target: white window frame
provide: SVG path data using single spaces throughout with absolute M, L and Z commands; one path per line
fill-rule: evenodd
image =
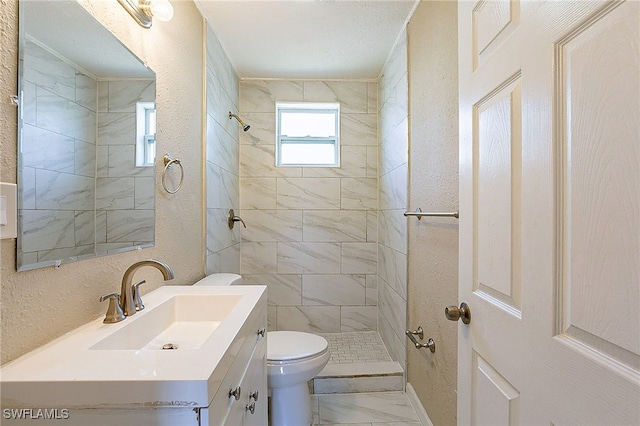
M 340 103 L 306 103 L 302 103 L 276 102 L 276 167 L 340 167 Z M 289 137 L 281 134 L 281 112 L 291 112 L 293 111 L 297 113 L 314 112 L 312 113 L 324 112 L 335 115 L 335 136 L 331 137 L 314 137 L 310 135 L 303 137 L 298 136 L 294 137 Z M 334 162 L 325 164 L 301 163 L 288 163 L 282 164 L 281 159 L 281 151 L 283 142 L 285 144 L 311 144 L 326 143 L 334 146 Z
M 155 163 L 155 153 L 156 135 L 149 132 L 150 111 L 155 111 L 155 102 L 138 102 L 136 105 L 136 167 L 152 167 Z

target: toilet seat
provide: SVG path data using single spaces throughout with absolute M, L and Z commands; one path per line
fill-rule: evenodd
M 273 331 L 267 333 L 268 337 L 267 352 L 267 361 L 270 363 L 293 363 L 320 356 L 328 351 L 328 342 L 323 337 L 303 332 L 289 331 Z

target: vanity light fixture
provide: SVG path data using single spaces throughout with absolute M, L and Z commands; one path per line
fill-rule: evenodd
M 165 22 L 172 19 L 174 14 L 174 10 L 172 5 L 169 0 L 117 0 L 123 7 L 134 19 L 138 24 L 145 28 L 150 28 L 152 24 L 152 18 L 156 18 L 161 21 Z

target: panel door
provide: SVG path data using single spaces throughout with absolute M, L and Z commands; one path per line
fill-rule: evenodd
M 459 1 L 460 155 L 460 248 L 459 295 L 471 308 L 471 324 L 459 324 L 458 423 L 463 424 L 615 425 L 640 423 L 640 252 L 640 9 L 638 1 Z

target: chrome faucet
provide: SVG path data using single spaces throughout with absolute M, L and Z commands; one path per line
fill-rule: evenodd
M 138 269 L 144 266 L 153 266 L 162 272 L 165 281 L 170 280 L 174 278 L 174 274 L 171 268 L 164 262 L 154 259 L 150 259 L 137 262 L 132 265 L 126 270 L 122 280 L 121 295 L 121 306 L 125 316 L 129 316 L 136 313 L 136 306 L 134 302 L 132 289 L 133 285 L 132 282 L 133 276 Z

